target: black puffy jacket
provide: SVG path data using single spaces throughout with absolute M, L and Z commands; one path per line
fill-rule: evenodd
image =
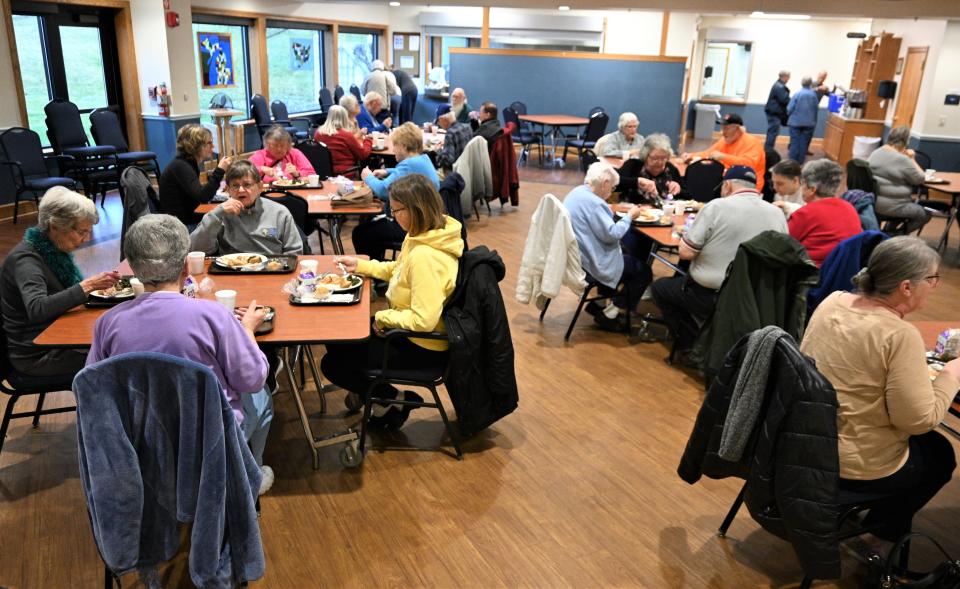
M 464 253 L 461 258 L 456 287 L 443 313 L 449 341 L 449 366 L 445 384 L 456 411 L 461 434 L 468 437 L 515 410 L 518 404 L 518 392 L 514 368 L 514 350 L 505 308 L 498 283 L 505 277 L 505 266 L 499 255 L 484 246 L 479 246 Z
M 839 549 L 835 534 L 838 522 L 837 498 L 839 471 L 836 394 L 831 384 L 816 370 L 813 360 L 801 354 L 794 339 L 785 335 L 776 343 L 761 413 L 741 460 L 735 463 L 723 460 L 717 454 L 728 407 L 746 348 L 747 337 L 742 338 L 727 356 L 702 405 L 678 469 L 681 478 L 692 485 L 703 475 L 713 478 L 739 477 L 746 480 L 745 502 L 753 518 L 767 530 L 791 543 L 807 576 L 819 579 L 831 579 L 840 577 Z

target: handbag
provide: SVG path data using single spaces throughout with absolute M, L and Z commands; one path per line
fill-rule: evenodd
M 920 533 L 908 533 L 899 539 L 890 550 L 883 566 L 883 571 L 876 586 L 885 589 L 960 589 L 960 560 L 953 559 L 935 539 Z M 921 538 L 925 539 L 934 544 L 939 551 L 944 555 L 945 560 L 928 572 L 918 572 L 900 569 L 894 564 L 900 562 L 900 556 L 907 544 Z

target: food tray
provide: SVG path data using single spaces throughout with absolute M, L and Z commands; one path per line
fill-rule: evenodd
M 124 302 L 135 300 L 135 297 L 130 297 L 111 299 L 107 299 L 91 297 L 88 296 L 88 300 L 83 304 L 87 308 L 109 308 Z
M 243 270 L 223 267 L 212 261 L 207 271 L 210 274 L 288 274 L 296 271 L 298 262 L 298 256 L 293 254 L 286 255 L 267 256 L 267 265 L 271 260 L 276 260 L 282 263 L 286 262 L 286 267 L 276 270 L 269 270 L 265 268 L 260 270 Z
M 663 227 L 669 227 L 673 226 L 673 220 L 671 219 L 666 222 L 659 220 L 651 221 L 633 220 L 632 224 L 636 226 Z
M 363 288 L 358 288 L 351 291 L 346 291 L 334 292 L 326 299 L 308 302 L 302 302 L 299 298 L 294 295 L 290 295 L 290 304 L 296 306 L 347 306 L 359 303 L 362 298 Z M 344 296 L 345 300 L 329 300 L 330 297 L 337 297 Z M 346 295 L 351 298 L 346 299 Z

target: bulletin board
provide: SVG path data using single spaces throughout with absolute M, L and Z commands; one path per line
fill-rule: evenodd
M 422 41 L 420 33 L 413 33 L 395 32 L 391 34 L 391 43 L 393 59 L 393 65 L 407 73 L 413 77 L 419 77 L 420 69 L 420 59 L 422 47 Z

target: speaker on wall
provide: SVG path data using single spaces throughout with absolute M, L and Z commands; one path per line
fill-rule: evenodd
M 891 99 L 895 97 L 897 88 L 897 81 L 885 80 L 884 81 L 880 81 L 877 90 L 877 96 L 884 99 Z

